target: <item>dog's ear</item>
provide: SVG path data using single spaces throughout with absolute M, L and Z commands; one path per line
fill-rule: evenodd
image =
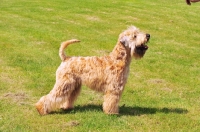
M 121 38 L 120 41 L 121 44 L 125 45 L 125 39 Z
M 128 37 L 126 36 L 122 36 L 120 39 L 120 43 L 124 45 L 124 46 L 128 46 L 127 41 L 128 43 Z
M 130 39 L 129 41 L 130 38 L 127 36 L 122 36 L 120 39 L 120 43 L 124 45 L 126 48 L 130 48 L 130 54 L 132 58 L 134 52 L 135 46 L 136 45 L 132 42 L 133 43 L 129 43 Z

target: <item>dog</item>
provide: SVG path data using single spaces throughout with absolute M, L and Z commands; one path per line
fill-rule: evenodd
M 194 2 L 199 2 L 200 0 L 186 0 L 186 3 L 189 5 L 191 5 L 191 2 L 196 3 Z
M 45 115 L 50 113 L 58 109 L 68 110 L 69 109 L 73 109 L 74 105 L 73 105 L 79 94 L 81 89 L 81 86 L 84 85 L 96 91 L 102 92 L 104 94 L 103 111 L 107 114 L 119 114 L 119 104 L 120 98 L 124 89 L 125 84 L 126 84 L 129 72 L 129 69 L 132 58 L 139 59 L 143 57 L 148 48 L 147 44 L 150 38 L 150 34 L 143 33 L 139 29 L 134 26 L 132 26 L 120 34 L 116 45 L 113 50 L 109 55 L 100 57 L 92 56 L 94 57 L 70 57 L 65 54 L 64 49 L 69 45 L 80 41 L 76 39 L 69 40 L 62 43 L 59 50 L 59 55 L 62 61 L 56 72 L 56 82 L 53 88 L 50 93 L 40 98 L 40 99 L 35 105 L 40 115 Z

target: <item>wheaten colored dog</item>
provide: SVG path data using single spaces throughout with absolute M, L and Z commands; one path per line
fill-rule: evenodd
M 80 93 L 81 85 L 85 85 L 90 88 L 97 91 L 103 92 L 104 96 L 103 111 L 108 114 L 118 114 L 118 105 L 128 77 L 130 63 L 132 58 L 140 59 L 145 53 L 148 48 L 146 44 L 150 38 L 151 35 L 140 32 L 136 27 L 132 26 L 120 34 L 118 41 L 112 52 L 108 56 L 98 57 L 95 56 L 91 57 L 69 57 L 65 55 L 64 50 L 68 45 L 80 41 L 75 39 L 64 42 L 61 45 L 59 52 L 60 57 L 62 61 L 56 72 L 56 82 L 53 89 L 50 92 L 50 93 L 44 96 L 36 103 L 36 107 L 38 111 L 42 116 L 56 110 L 57 109 L 72 109 L 74 102 L 79 94 Z

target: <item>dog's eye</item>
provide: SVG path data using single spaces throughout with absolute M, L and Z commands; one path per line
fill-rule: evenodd
M 138 36 L 134 35 L 134 39 L 135 38 Z

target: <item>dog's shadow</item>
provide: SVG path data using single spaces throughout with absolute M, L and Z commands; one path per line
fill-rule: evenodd
M 188 113 L 188 110 L 187 109 L 177 108 L 165 108 L 167 107 L 160 108 L 144 107 L 134 106 L 136 107 L 129 107 L 123 106 L 121 107 L 120 108 L 120 113 L 123 115 L 129 115 L 138 116 L 148 114 L 164 113 L 165 114 L 173 113 L 178 114 L 184 114 Z
M 159 108 L 143 107 L 136 106 L 130 107 L 132 106 L 124 106 L 126 105 L 119 107 L 120 113 L 119 111 L 119 116 L 128 115 L 135 116 L 139 116 L 149 114 L 163 113 L 167 114 L 171 113 L 180 114 L 184 114 L 188 113 L 188 110 L 187 109 L 177 108 Z M 103 111 L 101 105 L 97 105 L 89 104 L 87 105 L 82 106 L 78 105 L 80 106 L 74 106 L 76 107 L 72 110 L 70 110 L 59 112 L 60 114 L 73 113 L 81 112 L 94 111 L 98 112 Z M 57 111 L 56 113 L 58 114 Z

